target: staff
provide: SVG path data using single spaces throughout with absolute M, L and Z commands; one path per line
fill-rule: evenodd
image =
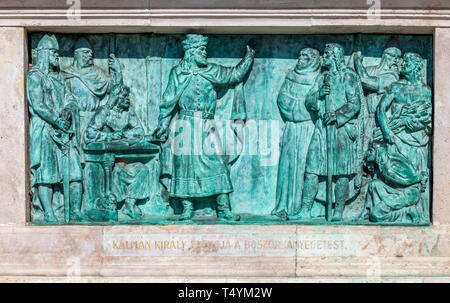
M 62 131 L 61 134 L 62 159 L 63 183 L 64 204 L 65 218 L 66 223 L 70 221 L 70 138 L 74 133 L 71 127 L 67 132 Z M 72 124 L 73 119 L 71 113 L 68 111 L 63 111 L 62 118 L 66 120 Z
M 332 151 L 333 143 L 333 125 L 329 123 L 326 127 L 327 151 L 327 184 L 326 182 L 327 193 L 326 197 L 327 201 L 327 221 L 330 221 L 332 217 L 332 189 L 333 169 L 334 171 L 333 162 L 333 155 Z M 325 97 L 325 104 L 326 114 L 331 113 L 331 103 L 329 99 L 329 93 Z M 329 88 L 330 76 L 327 72 L 324 77 L 324 86 Z

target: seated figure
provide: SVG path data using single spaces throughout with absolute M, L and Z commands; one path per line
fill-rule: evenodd
M 366 200 L 366 207 L 360 219 L 368 219 L 373 222 L 417 223 L 421 221 L 421 209 L 419 203 L 421 197 L 421 193 L 426 189 L 427 177 L 424 171 L 418 172 L 410 161 L 400 153 L 394 152 L 389 153 L 387 147 L 383 144 L 375 140 L 374 147 L 369 151 L 368 162 L 375 163 L 378 168 L 378 179 L 372 180 L 369 184 Z
M 85 143 L 119 141 L 123 142 L 141 140 L 144 136 L 144 130 L 136 114 L 130 105 L 129 92 L 129 88 L 125 86 L 115 86 L 112 91 L 110 99 L 108 103 L 98 109 L 90 123 L 85 133 Z M 117 163 L 114 167 L 112 177 L 112 192 L 114 196 L 114 200 L 118 202 L 125 202 L 123 213 L 135 219 L 141 218 L 142 212 L 136 204 L 137 201 L 148 199 L 150 191 L 149 184 L 149 170 L 145 164 L 137 162 L 131 163 Z

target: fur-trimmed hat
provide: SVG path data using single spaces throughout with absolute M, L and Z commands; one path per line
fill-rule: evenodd
M 187 50 L 193 48 L 197 48 L 201 46 L 206 46 L 208 42 L 208 37 L 202 36 L 204 35 L 194 34 L 187 34 L 186 37 L 186 39 L 182 41 L 182 43 L 184 50 Z

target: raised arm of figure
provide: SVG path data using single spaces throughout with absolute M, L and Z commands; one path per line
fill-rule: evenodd
M 374 91 L 378 91 L 380 87 L 380 82 L 378 77 L 370 76 L 367 71 L 367 70 L 363 65 L 362 60 L 362 56 L 356 53 L 354 55 L 354 61 L 355 69 L 359 76 L 364 87 Z
M 123 83 L 123 77 L 122 70 L 120 62 L 115 56 L 114 54 L 110 54 L 108 61 L 109 68 L 109 72 L 111 79 L 110 83 L 111 87 L 115 86 L 116 85 L 122 85 Z
M 388 121 L 386 114 L 387 109 L 391 106 L 392 103 L 395 98 L 395 92 L 397 89 L 396 84 L 394 84 L 388 88 L 385 94 L 382 98 L 377 108 L 376 115 L 381 130 L 384 138 L 389 144 L 393 144 L 394 140 L 394 135 L 393 131 L 389 128 Z

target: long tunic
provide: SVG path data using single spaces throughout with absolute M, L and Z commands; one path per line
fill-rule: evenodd
M 77 100 L 81 111 L 95 111 L 100 105 L 100 100 L 105 96 L 108 91 L 110 82 L 109 76 L 99 67 L 94 65 L 78 70 L 72 65 L 65 69 L 64 72 L 66 83 L 70 92 Z
M 315 113 L 320 117 L 327 112 L 336 112 L 337 123 L 328 128 L 324 124 L 322 118 L 316 121 L 314 133 L 309 148 L 307 156 L 306 172 L 322 176 L 327 176 L 327 130 L 332 131 L 331 135 L 334 140 L 331 145 L 331 153 L 333 165 L 332 175 L 353 175 L 359 172 L 361 160 L 361 142 L 357 142 L 361 139 L 360 133 L 362 125 L 358 120 L 361 104 L 364 100 L 361 83 L 358 75 L 352 69 L 344 68 L 342 71 L 342 76 L 338 73 L 325 72 L 320 75 L 317 80 L 306 99 L 306 106 L 310 111 Z M 319 90 L 323 85 L 325 77 L 329 79 L 330 93 L 327 98 L 319 98 Z
M 283 83 L 278 96 L 277 102 L 282 118 L 285 122 L 285 126 L 283 134 L 278 172 L 276 199 L 278 203 L 272 213 L 283 217 L 287 215 L 292 215 L 298 213 L 301 205 L 307 152 L 314 130 L 314 125 L 310 114 L 305 105 L 305 98 L 309 90 L 312 86 L 319 73 L 312 71 L 300 74 L 293 70 L 288 73 Z
M 116 198 L 118 202 L 123 201 L 127 199 L 142 200 L 150 198 L 150 173 L 149 169 L 145 164 L 138 162 L 128 164 L 125 166 L 116 165 L 113 171 L 112 185 L 112 191 Z
M 183 61 L 172 69 L 169 76 L 169 82 L 163 96 L 163 101 L 160 106 L 159 124 L 164 128 L 168 127 L 173 116 L 179 112 L 177 124 L 179 126 L 172 143 L 172 172 L 169 192 L 170 196 L 184 198 L 203 197 L 232 192 L 233 190 L 228 169 L 225 158 L 220 152 L 222 148 L 220 140 L 214 140 L 215 144 L 210 142 L 210 132 L 214 132 L 209 121 L 214 118 L 217 96 L 216 87 L 236 84 L 242 80 L 251 65 L 252 59 L 247 57 L 235 67 L 227 67 L 209 63 L 206 67 L 189 70 L 186 62 Z M 204 146 L 217 151 L 205 150 Z
M 102 100 L 106 96 L 111 84 L 109 76 L 99 67 L 94 65 L 84 68 L 80 70 L 76 69 L 73 64 L 66 69 L 64 71 L 66 90 L 66 99 L 76 104 L 79 116 L 79 127 L 78 134 L 79 138 L 82 138 L 85 131 L 96 110 L 98 109 Z
M 93 65 L 79 70 L 73 64 L 64 70 L 63 74 L 65 78 L 66 92 L 66 100 L 70 100 L 70 102 L 78 113 L 76 123 L 77 124 L 76 133 L 81 147 L 83 144 L 83 138 L 87 127 L 92 118 L 106 96 L 111 85 L 110 77 L 98 66 Z M 95 198 L 101 195 L 104 184 L 104 177 L 103 169 L 99 163 L 87 163 L 84 167 L 84 189 L 85 193 L 84 198 L 86 207 L 90 208 Z M 84 161 L 83 154 L 82 155 L 82 161 Z
M 62 163 L 62 131 L 58 130 L 54 125 L 56 121 L 61 115 L 64 108 L 64 85 L 58 73 L 51 73 L 46 75 L 36 68 L 32 68 L 28 73 L 27 78 L 27 97 L 31 114 L 30 127 L 30 165 L 32 172 L 34 184 L 52 184 L 61 183 L 63 170 Z M 82 173 L 77 145 L 72 140 L 69 144 L 70 150 L 70 159 L 69 163 L 70 181 L 82 181 Z

